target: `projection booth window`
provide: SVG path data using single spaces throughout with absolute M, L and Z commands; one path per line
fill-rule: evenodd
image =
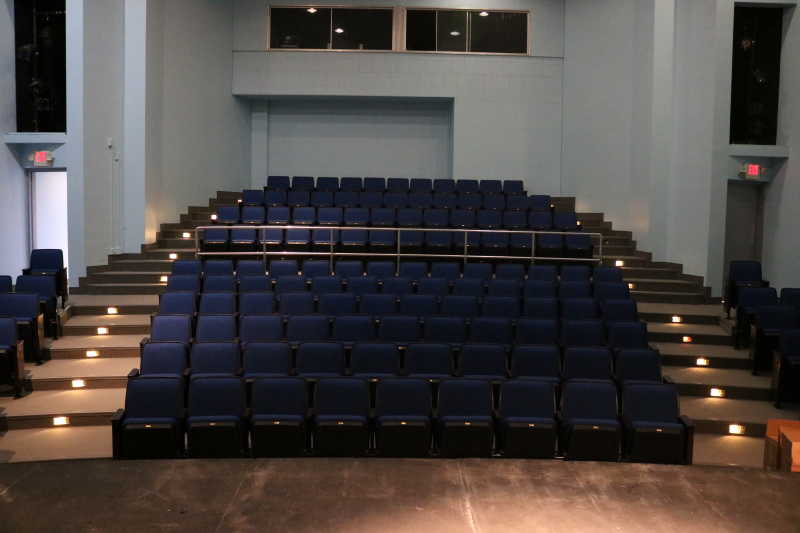
M 389 8 L 364 9 L 360 8 L 284 7 L 272 7 L 270 11 L 270 49 L 322 49 L 345 50 L 392 50 L 393 36 L 393 10 Z
M 409 9 L 406 13 L 406 50 L 414 51 L 528 54 L 528 14 L 524 12 L 515 12 L 480 10 Z

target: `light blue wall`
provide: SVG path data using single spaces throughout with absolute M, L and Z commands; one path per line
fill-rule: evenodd
M 531 9 L 534 57 L 385 53 L 266 52 L 267 1 L 237 0 L 234 16 L 234 94 L 253 97 L 283 96 L 439 98 L 453 100 L 453 147 L 452 172 L 455 177 L 513 177 L 524 179 L 529 190 L 542 193 L 559 194 L 561 190 L 561 110 L 563 2 L 554 0 L 541 0 L 492 2 L 491 8 Z M 436 2 L 435 6 L 482 7 L 486 4 L 465 5 L 454 2 Z M 395 2 L 387 5 L 432 5 L 424 2 Z M 259 107 L 257 112 L 263 120 L 268 111 Z M 259 157 L 255 152 L 262 141 L 254 142 L 254 158 Z
M 450 175 L 452 102 L 417 101 L 412 99 L 392 100 L 357 99 L 302 99 L 276 100 L 269 102 L 268 145 L 268 174 L 286 175 L 377 176 L 437 177 Z
M 27 187 L 26 176 L 9 149 L 4 143 L 0 143 L 0 246 L 3 250 L 0 254 L 0 275 L 17 275 L 27 264 Z M 16 130 L 15 78 L 14 53 L 13 0 L 0 0 L 0 135 Z

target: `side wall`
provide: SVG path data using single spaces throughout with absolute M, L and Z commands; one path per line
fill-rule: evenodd
M 773 183 L 767 185 L 765 190 L 763 252 L 765 275 L 775 287 L 800 287 L 800 233 L 798 229 L 800 218 L 800 159 L 800 68 L 798 64 L 796 51 L 800 49 L 800 9 L 788 10 L 784 22 L 785 38 L 782 55 L 779 130 L 779 143 L 787 145 L 790 150 L 790 157 Z
M 0 144 L 0 223 L 0 241 L 3 250 L 0 254 L 0 275 L 17 275 L 21 273 L 21 269 L 27 266 L 27 183 L 25 174 L 17 162 L 14 156 L 5 143 Z M 0 135 L 16 130 L 15 75 L 14 34 L 13 11 L 14 0 L 0 0 L 0 96 Z

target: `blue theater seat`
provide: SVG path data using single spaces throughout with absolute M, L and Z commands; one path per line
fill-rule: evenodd
M 202 240 L 205 250 L 214 251 L 226 251 L 228 245 L 230 233 L 228 229 L 218 228 L 214 228 L 210 229 L 202 230 Z
M 432 197 L 432 207 L 434 208 L 451 210 L 457 208 L 458 199 L 458 195 L 454 193 L 445 193 L 435 192 Z
M 286 328 L 286 337 L 289 343 L 307 341 L 327 341 L 330 335 L 330 322 L 326 316 L 310 315 L 301 315 L 297 316 L 290 316 L 287 321 Z
M 248 189 L 242 191 L 242 206 L 264 206 L 264 189 Z
M 498 317 L 512 319 L 517 319 L 520 315 L 520 299 L 517 297 L 495 296 L 488 296 L 483 299 L 482 308 L 482 315 L 486 317 Z
M 456 192 L 460 193 L 473 194 L 479 193 L 480 191 L 479 181 L 475 179 L 459 179 L 456 185 Z
M 361 276 L 364 274 L 364 267 L 362 261 L 350 260 L 340 260 L 335 263 L 334 270 L 336 275 L 344 279 Z
M 266 217 L 266 209 L 262 206 L 243 206 L 241 212 L 241 223 L 245 224 L 262 225 L 264 224 Z
M 477 279 L 483 281 L 488 281 L 492 276 L 492 265 L 488 263 L 468 263 L 464 265 L 463 276 L 464 279 Z
M 264 193 L 264 202 L 265 206 L 269 208 L 274 207 L 278 207 L 287 205 L 287 190 L 266 190 Z
M 560 282 L 589 282 L 592 274 L 591 266 L 586 265 L 563 265 L 560 270 Z
M 396 234 L 394 231 L 382 230 L 369 230 L 369 244 L 370 250 L 378 252 L 386 252 L 389 248 L 393 251 L 396 247 Z
M 429 178 L 412 178 L 410 181 L 410 190 L 417 192 L 426 192 L 430 193 L 433 188 L 433 180 Z
M 351 363 L 351 373 L 353 376 L 371 379 L 382 379 L 399 375 L 400 371 L 400 359 L 398 350 L 396 345 L 388 343 L 358 343 L 353 346 L 350 357 Z
M 138 373 L 134 371 L 131 377 L 138 375 L 145 376 L 149 378 L 183 378 L 188 368 L 186 346 L 178 343 L 169 343 L 171 342 L 160 343 L 152 342 L 142 346 Z
M 492 398 L 489 383 L 479 380 L 454 379 L 441 381 L 438 393 L 438 420 L 439 446 L 441 455 L 447 457 L 488 457 L 492 450 Z
M 297 261 L 289 259 L 287 260 L 274 260 L 270 262 L 269 269 L 269 275 L 271 279 L 275 280 L 282 276 L 297 276 L 299 270 Z
M 266 275 L 265 263 L 260 260 L 238 260 L 236 267 L 236 276 L 240 279 L 246 276 L 262 276 Z
M 552 207 L 552 198 L 548 195 L 532 195 L 527 199 L 529 200 L 528 207 L 531 211 L 542 212 L 540 211 L 547 212 L 551 211 Z
M 430 278 L 443 278 L 450 282 L 454 281 L 460 277 L 460 265 L 455 262 L 434 262 L 431 266 Z
M 219 224 L 238 224 L 240 221 L 240 209 L 238 205 L 231 206 L 218 206 L 216 211 L 217 217 L 216 222 Z
M 313 293 L 318 295 L 343 292 L 342 280 L 337 276 L 324 275 L 315 277 L 312 280 L 311 289 Z
M 573 282 L 561 281 L 558 286 L 559 296 L 562 299 L 574 299 L 579 298 L 583 299 L 592 297 L 592 287 L 590 283 L 585 281 Z
M 400 262 L 399 276 L 408 278 L 415 282 L 417 282 L 428 276 L 428 264 L 420 261 L 410 261 L 406 262 Z
M 203 265 L 203 272 L 204 276 L 225 275 L 234 275 L 234 266 L 232 260 L 206 260 Z
M 551 298 L 526 298 L 524 301 L 524 306 L 523 315 L 527 318 L 554 320 L 558 320 L 559 316 L 559 311 L 558 300 Z
M 193 275 L 199 277 L 203 272 L 203 263 L 198 260 L 177 260 L 172 263 L 171 275 Z
M 378 339 L 383 342 L 390 342 L 399 345 L 407 345 L 411 343 L 418 342 L 421 338 L 421 329 L 418 317 L 405 315 L 390 315 L 382 317 L 378 333 Z
M 323 315 L 330 317 L 355 314 L 357 311 L 357 303 L 355 294 L 348 292 L 346 293 L 328 293 L 319 295 L 318 306 L 318 312 Z
M 648 336 L 646 323 L 637 321 L 635 322 L 615 322 L 608 325 L 608 343 L 611 348 L 616 350 L 627 349 L 645 349 L 649 348 L 648 341 Z
M 340 226 L 344 224 L 343 211 L 341 207 L 320 207 L 317 214 L 319 225 L 334 226 Z
M 525 381 L 511 381 L 503 383 L 500 388 L 497 433 L 498 443 L 505 457 L 543 458 L 552 458 L 556 450 L 558 427 L 555 415 L 555 388 L 553 383 L 527 380 Z
M 412 315 L 422 317 L 434 315 L 438 314 L 439 308 L 437 297 L 433 295 L 419 294 L 405 294 L 400 297 L 399 308 L 400 313 L 407 315 Z
M 242 294 L 252 292 L 268 292 L 272 290 L 272 284 L 270 279 L 265 275 L 255 275 L 253 276 L 244 276 L 239 278 L 239 293 Z
M 433 195 L 429 192 L 424 192 L 412 191 L 408 196 L 408 205 L 415 208 L 422 209 L 426 209 L 432 207 L 433 203 Z
M 334 194 L 334 206 L 346 209 L 345 210 L 345 220 L 347 220 L 348 211 L 355 210 L 351 215 L 352 217 L 354 213 L 363 213 L 364 219 L 368 220 L 368 209 L 360 207 L 360 191 L 344 191 L 344 190 Z M 361 224 L 351 224 L 348 225 L 363 225 Z
M 515 340 L 517 344 L 544 345 L 556 345 L 559 341 L 559 329 L 557 320 L 546 320 L 526 318 L 522 318 L 517 321 L 516 334 Z
M 280 316 L 270 315 L 244 315 L 240 317 L 239 331 L 241 344 L 246 344 L 254 342 L 269 342 L 278 341 L 284 338 L 283 325 L 283 321 Z
M 508 318 L 490 317 L 477 317 L 471 321 L 469 338 L 469 342 L 476 343 L 501 344 L 507 346 L 513 343 L 513 327 L 512 320 Z
M 137 459 L 178 457 L 182 454 L 184 447 L 184 389 L 183 380 L 176 378 L 149 378 L 128 380 L 125 397 L 125 408 L 118 410 L 112 418 L 113 454 L 115 458 Z
M 158 312 L 159 315 L 186 315 L 190 316 L 195 314 L 197 310 L 196 303 L 197 303 L 195 294 L 191 293 L 175 292 L 162 294 L 160 298 Z
M 593 298 L 571 298 L 562 300 L 561 305 L 561 317 L 566 320 L 592 320 L 600 318 L 599 307 Z
M 378 279 L 374 276 L 359 276 L 347 278 L 347 291 L 351 292 L 357 296 L 361 296 L 365 294 L 373 294 L 378 292 Z
M 274 295 L 269 292 L 255 292 L 253 293 L 242 293 L 239 297 L 239 313 L 242 315 L 262 315 L 274 313 L 275 304 Z
M 432 438 L 431 421 L 432 397 L 430 384 L 420 379 L 389 379 L 380 381 L 376 388 L 375 411 L 375 439 L 377 453 L 382 456 L 397 457 L 423 457 L 429 454 Z
M 267 177 L 267 189 L 278 190 L 286 190 L 290 189 L 290 180 L 289 176 L 277 175 L 272 175 Z
M 449 294 L 449 288 L 448 281 L 444 278 L 423 278 L 417 281 L 417 290 L 418 294 L 431 295 L 441 298 Z
M 323 177 L 321 176 L 317 178 L 316 187 L 316 191 L 333 192 L 337 192 L 339 189 L 339 177 Z
M 360 192 L 363 188 L 363 182 L 362 178 L 358 177 L 341 177 L 340 189 L 341 191 L 356 192 Z
M 480 180 L 479 189 L 481 193 L 485 194 L 500 195 L 503 191 L 503 181 L 498 179 L 486 179 L 484 180 Z
M 405 208 L 408 204 L 408 194 L 405 192 L 388 192 L 383 195 L 383 203 L 386 208 L 397 209 Z
M 275 292 L 280 295 L 281 294 L 291 292 L 306 292 L 308 285 L 305 276 L 297 275 L 282 275 L 277 278 L 275 285 Z
M 607 325 L 616 322 L 635 322 L 639 320 L 636 302 L 633 300 L 605 300 L 602 304 L 603 318 Z
M 203 293 L 209 293 L 222 292 L 231 293 L 235 293 L 237 288 L 236 285 L 236 278 L 232 275 L 208 275 L 204 277 L 203 284 Z
M 237 340 L 237 326 L 235 317 L 231 315 L 198 316 L 195 338 L 195 342 L 233 342 Z M 183 318 L 181 317 L 169 317 L 172 318 Z
M 581 347 L 606 346 L 606 341 L 604 328 L 601 320 L 566 320 L 562 323 L 561 340 L 561 344 L 566 347 Z
M 556 298 L 556 284 L 551 281 L 527 279 L 523 284 L 523 296 L 527 298 Z
M 314 295 L 309 292 L 288 292 L 279 295 L 278 306 L 279 312 L 286 317 L 296 315 L 305 315 L 314 313 Z
M 428 343 L 438 343 L 458 345 L 466 341 L 467 334 L 467 329 L 465 319 L 460 317 L 443 316 L 441 317 L 431 317 L 426 320 L 424 326 L 424 340 Z
M 378 261 L 367 261 L 367 276 L 374 276 L 377 280 L 382 281 L 388 278 L 395 276 L 396 268 L 394 261 L 386 261 L 380 260 Z
M 315 405 L 316 414 L 314 418 L 315 432 L 315 450 L 317 454 L 325 456 L 358 456 L 366 454 L 369 448 L 370 433 L 369 426 L 369 412 L 370 402 L 367 381 L 353 378 L 324 379 L 317 382 Z
M 252 453 L 254 457 L 287 457 L 303 455 L 306 449 L 307 433 L 307 416 L 308 410 L 306 384 L 303 379 L 291 378 L 256 379 L 252 385 L 251 402 L 252 413 L 250 420 Z
M 619 267 L 601 266 L 595 266 L 593 274 L 593 281 L 596 283 L 623 283 L 623 272 Z
M 563 376 L 564 380 L 577 379 L 602 380 L 610 380 L 612 377 L 612 358 L 611 353 L 607 348 L 601 347 L 571 347 L 564 350 L 563 369 Z
M 529 378 L 551 382 L 556 384 L 560 381 L 561 373 L 561 357 L 558 347 L 554 345 L 516 345 L 512 351 L 510 373 L 513 378 Z
M 269 377 L 278 377 L 289 376 L 291 369 L 291 349 L 289 344 L 281 342 L 250 342 L 243 345 L 243 377 L 247 379 L 253 379 Z
M 310 205 L 315 208 L 332 208 L 334 205 L 334 193 L 330 191 L 315 191 L 310 194 Z
M 190 363 L 192 380 L 203 377 L 217 377 L 232 376 L 241 374 L 241 356 L 238 344 L 224 342 L 220 343 L 212 342 L 204 342 L 193 345 L 190 352 Z
M 247 433 L 245 427 L 245 418 L 246 405 L 244 384 L 240 378 L 233 377 L 196 378 L 190 382 L 187 420 L 188 452 L 191 457 L 236 457 L 244 455 L 247 445 Z
M 451 179 L 435 179 L 433 182 L 433 189 L 435 193 L 454 193 L 456 190 L 456 184 L 455 180 Z
M 237 311 L 237 306 L 236 295 L 233 293 L 206 293 L 201 296 L 198 312 L 205 315 L 234 315 Z
M 459 353 L 459 375 L 466 378 L 488 380 L 503 380 L 508 377 L 507 358 L 506 353 L 503 347 L 499 345 L 473 344 L 464 344 Z
M 413 287 L 410 279 L 405 277 L 386 277 L 382 279 L 381 292 L 385 294 L 391 294 L 397 297 L 404 295 L 411 294 L 413 291 Z
M 521 294 L 521 281 L 513 279 L 492 279 L 487 284 L 487 292 L 488 296 L 501 296 L 519 298 Z
M 629 383 L 638 382 L 645 382 L 662 383 L 661 359 L 660 354 L 656 351 L 648 349 L 623 349 L 618 352 L 615 359 L 615 377 L 616 381 L 624 386 Z
M 630 292 L 627 285 L 624 283 L 599 283 L 595 282 L 594 287 L 594 295 L 595 299 L 602 303 L 608 300 L 622 300 L 631 298 Z
M 522 180 L 507 180 L 503 180 L 503 192 L 507 195 L 525 195 L 524 184 Z
M 725 293 L 725 308 L 726 312 L 730 317 L 730 309 L 739 307 L 739 297 L 742 290 L 748 288 L 761 288 L 769 286 L 769 282 L 763 279 L 761 264 L 756 261 L 731 261 L 729 265 L 729 270 Z
M 626 452 L 630 460 L 638 462 L 666 463 L 671 464 L 691 464 L 693 443 L 694 425 L 688 418 L 680 416 L 677 390 L 673 385 L 659 384 L 633 384 L 624 388 L 622 395 L 623 417 L 626 433 Z
M 58 311 L 58 296 L 56 284 L 56 278 L 52 276 L 21 275 L 17 277 L 15 288 L 16 294 L 31 294 L 36 296 L 39 302 L 41 311 L 43 311 L 44 319 L 44 335 L 58 339 L 61 329 L 61 321 Z
M 372 317 L 368 316 L 353 315 L 349 316 L 345 315 L 336 317 L 334 321 L 332 339 L 337 341 L 351 344 L 357 342 L 367 342 L 375 340 L 375 326 Z
M 408 346 L 405 353 L 405 374 L 411 377 L 433 380 L 444 379 L 453 375 L 453 366 L 452 349 L 448 344 L 426 343 L 417 343 Z
M 616 387 L 611 382 L 571 380 L 565 383 L 562 395 L 561 408 L 562 422 L 560 444 L 568 459 L 617 461 L 620 456 L 622 437 L 622 428 L 618 418 L 617 395 Z
M 192 318 L 189 316 L 155 316 L 152 320 L 149 340 L 145 342 L 174 342 L 188 344 L 192 337 Z
M 311 176 L 294 176 L 292 179 L 292 190 L 297 191 L 310 191 L 314 190 L 314 178 Z
M 525 220 L 525 226 L 527 229 L 527 215 L 526 211 L 528 210 L 529 202 L 528 198 L 523 194 L 517 194 L 513 195 L 506 195 L 506 209 L 511 211 L 520 212 Z
M 383 193 L 376 191 L 366 191 L 359 194 L 358 201 L 358 205 L 363 208 L 368 208 L 372 211 L 374 209 L 381 209 L 383 205 Z
M 300 207 L 304 207 L 309 206 L 310 202 L 310 195 L 309 191 L 303 190 L 290 190 L 287 194 L 287 204 L 291 207 L 295 208 Z
M 554 283 L 557 281 L 557 267 L 553 265 L 542 265 L 534 264 L 529 266 L 528 275 L 528 280 L 543 281 Z
M 308 378 L 316 378 L 340 376 L 344 375 L 345 369 L 345 356 L 344 349 L 341 344 L 334 342 L 311 342 L 300 344 L 297 350 L 297 357 L 296 368 L 298 375 Z

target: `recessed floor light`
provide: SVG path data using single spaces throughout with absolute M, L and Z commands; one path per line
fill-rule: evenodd
M 107 314 L 111 315 L 115 315 L 119 314 L 119 311 L 117 307 L 108 307 L 107 310 Z
M 693 338 L 690 336 L 683 336 L 682 338 L 682 342 L 685 343 L 691 343 L 693 342 Z
M 69 425 L 69 418 L 65 416 L 56 416 L 55 418 L 54 416 L 52 422 L 53 426 L 60 426 Z
M 169 282 L 168 281 L 168 277 L 167 275 L 164 275 L 160 276 L 160 282 L 165 283 Z
M 745 426 L 738 424 L 730 424 L 728 428 L 728 433 L 731 434 L 736 435 L 740 435 L 744 434 L 745 430 Z
M 85 380 L 81 379 L 72 379 L 71 384 L 72 388 L 82 388 L 86 386 Z
M 168 256 L 170 260 L 176 260 L 178 258 L 178 254 L 176 253 L 169 253 L 169 256 Z
M 626 263 L 622 260 L 616 260 L 615 262 L 615 266 L 618 267 L 623 267 L 625 264 Z
M 708 359 L 703 357 L 700 357 L 696 359 L 696 366 L 705 367 L 709 365 L 709 361 Z
M 106 335 L 110 332 L 109 331 L 107 327 L 97 327 L 97 335 Z
M 85 352 L 85 356 L 88 358 L 95 358 L 100 356 L 100 355 L 99 351 L 95 350 L 88 350 Z
M 191 237 L 191 233 L 187 232 L 183 232 L 182 235 L 183 238 L 186 239 L 190 238 Z
M 710 389 L 709 394 L 711 397 L 720 398 L 725 397 L 725 390 L 723 389 L 714 387 Z
M 682 323 L 683 321 L 682 317 L 676 315 L 671 318 L 672 323 Z
M 215 221 L 219 218 L 218 217 L 217 214 L 211 214 L 210 216 L 210 220 Z

